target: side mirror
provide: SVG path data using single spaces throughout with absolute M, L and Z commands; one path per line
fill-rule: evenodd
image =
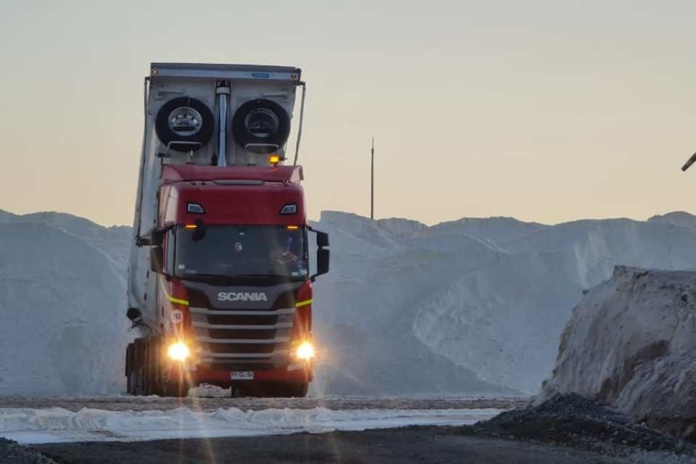
M 316 242 L 317 240 L 317 245 L 320 249 L 329 246 L 329 236 L 326 232 L 315 231 L 317 235 Z
M 163 274 L 164 261 L 163 250 L 162 246 L 154 246 L 150 248 L 150 268 L 153 273 Z
M 330 250 L 326 249 L 319 249 L 317 252 L 317 271 L 314 277 L 325 274 L 329 272 L 330 264 Z
M 310 227 L 307 228 L 318 235 L 316 239 L 318 248 L 317 253 L 317 272 L 310 277 L 313 282 L 317 276 L 325 274 L 329 272 L 330 264 L 330 250 L 326 249 L 329 245 L 329 235 L 324 232 L 318 231 Z
M 192 236 L 192 241 L 197 242 L 201 240 L 205 237 L 207 230 L 205 225 L 202 220 L 198 219 L 197 218 L 194 222 L 196 226 Z

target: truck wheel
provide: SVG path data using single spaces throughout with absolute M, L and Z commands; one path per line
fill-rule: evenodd
M 129 393 L 136 395 L 150 395 L 156 392 L 156 370 L 157 366 L 156 351 L 156 344 L 148 339 L 140 338 L 134 341 L 132 352 L 133 352 L 133 361 L 131 365 L 129 380 Z
M 286 142 L 290 133 L 290 117 L 281 105 L 268 99 L 254 99 L 246 102 L 239 107 L 235 113 L 232 123 L 232 130 L 236 143 L 244 148 L 247 144 L 265 144 L 283 146 Z M 256 147 L 255 152 L 268 153 L 274 151 L 274 147 Z
M 135 391 L 135 382 L 134 359 L 134 343 L 129 343 L 126 351 L 125 372 L 127 379 L 127 393 L 132 395 Z
M 301 398 L 306 396 L 308 392 L 308 386 L 309 386 L 307 382 L 303 382 L 299 383 L 282 383 L 272 386 L 270 390 L 271 394 L 270 396 L 277 397 L 282 397 Z
M 155 122 L 155 131 L 162 144 L 167 145 L 171 142 L 170 149 L 181 152 L 188 152 L 206 145 L 213 135 L 214 127 L 214 117 L 210 109 L 201 101 L 191 97 L 180 97 L 167 101 L 158 111 Z M 186 142 L 178 144 L 174 142 Z
M 182 398 L 188 396 L 189 385 L 185 377 L 185 372 L 181 370 L 174 374 L 173 378 L 162 381 L 162 387 L 161 396 L 168 397 Z
M 145 362 L 143 371 L 145 376 L 144 383 L 144 395 L 150 395 L 155 394 L 156 388 L 155 384 L 156 380 L 157 361 L 156 356 L 156 343 L 149 337 L 145 342 L 144 346 L 145 354 L 144 358 Z
M 306 382 L 301 382 L 303 383 L 290 384 L 289 393 L 289 397 L 303 398 L 307 396 L 309 384 Z
M 146 379 L 147 379 L 145 370 L 146 368 L 146 357 L 147 355 L 146 344 L 144 340 L 139 338 L 134 341 L 134 351 L 135 355 L 134 370 L 133 377 L 134 375 L 134 394 L 138 396 L 146 394 Z

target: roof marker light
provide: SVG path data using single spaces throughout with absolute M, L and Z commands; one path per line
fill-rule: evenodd
M 188 213 L 201 214 L 205 214 L 205 211 L 201 205 L 197 203 L 188 203 L 187 206 L 187 211 Z
M 281 215 L 285 215 L 296 214 L 297 212 L 297 205 L 293 203 L 294 204 L 287 204 L 283 206 L 280 212 Z
M 287 230 L 298 230 L 299 228 L 299 226 L 295 225 L 288 225 L 287 228 Z
M 195 224 L 189 224 L 185 225 L 185 228 L 188 229 L 196 229 L 197 227 L 197 225 Z

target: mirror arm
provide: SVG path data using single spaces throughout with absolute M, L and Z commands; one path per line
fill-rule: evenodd
M 171 223 L 170 225 L 160 228 L 153 227 L 147 232 L 142 236 L 136 237 L 136 246 L 141 247 L 145 246 L 148 247 L 157 246 L 162 243 L 154 243 L 155 237 L 159 236 L 158 241 L 161 241 L 163 237 L 169 230 L 173 229 L 176 225 Z

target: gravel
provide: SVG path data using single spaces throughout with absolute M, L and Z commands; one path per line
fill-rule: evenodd
M 692 463 L 696 462 L 696 446 L 674 437 L 635 422 L 628 417 L 598 402 L 573 394 L 555 396 L 538 406 L 504 412 L 490 420 L 473 425 L 460 428 L 461 433 L 469 435 L 481 435 L 565 446 L 615 456 L 631 456 L 635 462 L 677 462 Z
M 0 437 L 0 464 L 53 464 L 57 464 L 55 461 L 32 449 L 22 446 L 11 440 Z

